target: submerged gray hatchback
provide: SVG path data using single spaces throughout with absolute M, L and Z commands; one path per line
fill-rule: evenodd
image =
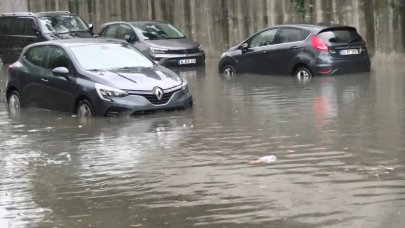
M 15 108 L 32 105 L 44 108 L 76 113 L 80 116 L 109 116 L 130 115 L 147 111 L 184 108 L 192 107 L 192 97 L 186 81 L 170 70 L 155 63 L 131 45 L 117 40 L 93 39 L 72 39 L 43 42 L 27 46 L 24 50 L 18 61 L 9 66 L 9 77 L 6 90 L 7 100 L 10 108 Z

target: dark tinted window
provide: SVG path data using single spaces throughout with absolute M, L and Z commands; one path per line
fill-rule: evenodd
M 358 34 L 356 30 L 348 28 L 349 29 L 342 29 L 326 31 L 319 34 L 317 36 L 324 41 L 330 43 L 342 43 L 357 42 L 362 41 L 362 37 Z
M 28 61 L 33 64 L 37 66 L 43 66 L 44 59 L 46 54 L 46 47 L 40 46 L 42 47 L 34 47 L 27 51 L 25 56 Z
M 22 18 L 15 18 L 15 20 L 13 20 L 13 25 L 12 23 L 13 29 L 13 30 L 12 34 L 17 35 L 25 35 L 26 25 L 26 19 Z
M 57 47 L 50 47 L 49 52 L 48 70 L 49 69 L 53 69 L 59 67 L 66 67 L 68 70 L 70 67 L 69 60 L 68 56 L 65 51 L 61 48 Z
M 283 28 L 280 32 L 278 36 L 277 41 L 276 43 L 280 44 L 282 43 L 295 42 L 305 40 L 305 39 L 309 34 L 309 32 L 301 29 L 291 28 Z
M 266 46 L 267 45 L 273 44 L 274 38 L 278 30 L 276 29 L 272 29 L 261 32 L 254 37 L 253 37 L 250 43 L 250 47 Z
M 11 22 L 12 18 L 6 17 L 2 17 L 4 18 L 0 18 L 0 34 L 7 35 L 5 34 L 10 34 L 11 32 Z

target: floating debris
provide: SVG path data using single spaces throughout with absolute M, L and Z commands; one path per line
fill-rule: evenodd
M 277 159 L 277 157 L 273 155 L 269 155 L 269 156 L 260 157 L 259 159 L 255 160 L 253 160 L 249 161 L 249 164 L 255 164 L 268 163 L 272 163 L 276 161 Z

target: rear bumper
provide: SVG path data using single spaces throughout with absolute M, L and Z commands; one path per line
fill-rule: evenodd
M 355 73 L 370 72 L 370 70 L 371 64 L 369 59 L 367 58 L 361 58 L 363 59 L 353 60 L 336 60 L 330 61 L 333 63 L 321 63 L 314 65 L 312 70 L 315 75 L 333 75 L 348 74 Z

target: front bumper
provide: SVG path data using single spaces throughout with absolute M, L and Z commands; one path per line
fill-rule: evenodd
M 204 52 L 198 52 L 200 53 L 186 54 L 152 54 L 150 57 L 161 65 L 168 67 L 182 67 L 189 66 L 204 65 L 205 63 L 205 56 Z M 196 62 L 193 64 L 180 64 L 180 60 L 186 60 L 189 59 L 195 59 Z
M 154 104 L 142 95 L 130 95 L 125 97 L 119 98 L 113 98 L 112 101 L 105 101 L 97 97 L 97 100 L 94 109 L 97 116 L 127 116 L 134 115 L 140 113 L 144 113 L 165 110 L 185 109 L 191 107 L 193 103 L 191 94 L 189 90 L 185 91 L 179 90 L 172 94 L 170 98 L 166 103 L 162 104 Z

